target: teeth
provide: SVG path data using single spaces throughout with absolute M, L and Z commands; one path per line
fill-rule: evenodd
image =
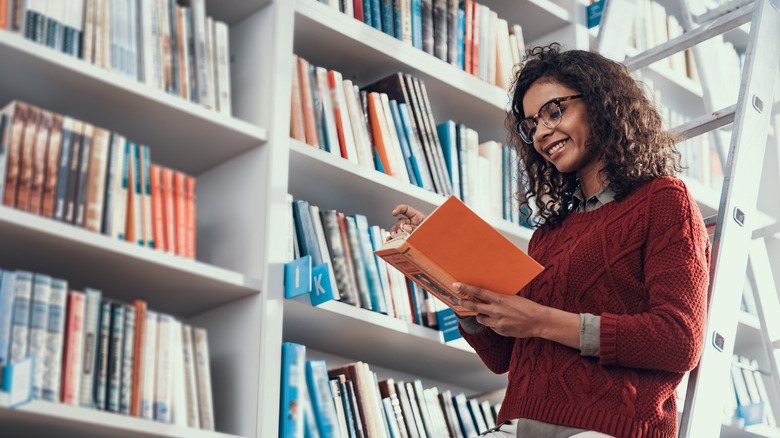
M 562 142 L 557 144 L 551 148 L 547 150 L 548 155 L 552 155 L 564 147 L 568 140 Z

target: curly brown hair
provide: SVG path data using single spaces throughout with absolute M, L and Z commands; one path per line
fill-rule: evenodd
M 539 225 L 557 226 L 573 211 L 573 194 L 579 184 L 576 172 L 562 173 L 535 150 L 533 146 L 526 144 L 515 130 L 516 123 L 524 117 L 523 96 L 536 81 L 557 82 L 582 94 L 591 122 L 589 139 L 585 147 L 605 164 L 598 175 L 609 183 L 619 201 L 648 179 L 664 176 L 673 176 L 680 171 L 680 154 L 675 148 L 676 138 L 663 128 L 660 114 L 639 85 L 630 75 L 626 67 L 595 52 L 576 50 L 563 51 L 558 43 L 527 49 L 523 68 L 517 72 L 511 87 L 512 99 L 511 109 L 506 118 L 506 127 L 510 134 L 507 143 L 516 149 L 522 185 L 518 195 L 521 209 L 527 211 L 532 201 L 536 207 L 535 222 Z

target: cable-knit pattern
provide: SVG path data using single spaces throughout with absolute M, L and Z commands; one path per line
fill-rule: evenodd
M 505 338 L 489 329 L 475 335 L 463 335 L 490 369 L 496 372 L 509 371 L 508 387 L 498 420 L 525 418 L 598 431 L 618 437 L 676 437 L 676 407 L 674 392 L 684 373 L 698 363 L 705 325 L 709 274 L 709 240 L 696 205 L 682 182 L 672 178 L 658 178 L 644 184 L 623 200 L 611 202 L 594 211 L 570 214 L 556 229 L 542 228 L 536 231 L 529 245 L 529 253 L 546 269 L 518 294 L 538 303 L 576 313 L 590 313 L 601 316 L 600 358 L 582 357 L 578 350 L 537 338 L 521 339 Z

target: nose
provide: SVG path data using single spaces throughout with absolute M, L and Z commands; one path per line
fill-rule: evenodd
M 539 120 L 536 127 L 534 134 L 534 143 L 544 139 L 553 133 L 554 128 L 549 128 L 543 123 Z

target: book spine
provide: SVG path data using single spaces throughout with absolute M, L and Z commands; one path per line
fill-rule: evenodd
M 10 342 L 9 364 L 22 360 L 27 356 L 29 349 L 29 329 L 30 311 L 32 295 L 32 285 L 33 277 L 32 273 L 25 271 L 17 271 L 15 280 L 13 312 Z
M 8 152 L 11 136 L 11 125 L 12 119 L 10 115 L 0 113 L 0 197 L 4 194 L 7 166 Z
M 140 418 L 154 419 L 154 395 L 156 380 L 157 345 L 158 339 L 158 316 L 157 312 L 147 309 L 145 320 L 145 332 L 142 377 L 140 391 Z
M 131 157 L 132 143 L 121 136 L 118 141 L 120 158 L 118 163 L 116 164 L 119 169 L 119 180 L 115 186 L 116 194 L 115 206 L 112 212 L 112 234 L 111 236 L 119 240 L 127 240 L 127 224 L 129 197 L 129 190 L 131 167 Z
M 135 337 L 132 370 L 133 375 L 131 396 L 130 415 L 134 417 L 140 417 L 141 413 L 141 388 L 146 378 L 144 371 L 144 366 L 146 350 L 146 323 L 147 305 L 145 301 L 139 300 L 131 302 L 131 306 L 135 308 Z
M 48 218 L 53 218 L 54 214 L 59 171 L 59 163 L 62 146 L 63 115 L 55 114 L 52 120 L 51 132 L 49 138 L 48 148 L 46 160 L 45 171 L 42 194 L 41 215 Z M 5 179 L 0 174 L 0 183 Z M 3 165 L 1 158 L 0 160 L 0 166 Z
M 171 411 L 172 423 L 178 426 L 188 426 L 188 409 L 185 376 L 182 323 L 177 320 L 173 320 L 172 333 L 171 366 L 173 370 L 171 384 Z
M 84 332 L 84 322 L 86 298 L 83 293 L 76 291 L 70 291 L 68 297 L 65 348 L 65 355 L 63 364 L 62 381 L 62 402 L 74 406 L 78 405 L 82 363 Z
M 145 232 L 144 227 L 145 223 L 143 213 L 143 200 L 144 186 L 142 169 L 143 167 L 143 146 L 138 144 L 134 144 L 132 155 L 132 183 L 128 190 L 132 195 L 132 200 L 129 205 L 132 211 L 132 215 L 128 214 L 128 221 L 131 221 L 128 227 L 132 229 L 133 235 L 128 232 L 128 240 L 140 246 L 145 246 L 144 241 Z
M 387 314 L 388 309 L 383 286 L 380 279 L 375 256 L 374 257 L 369 228 L 366 216 L 359 214 L 355 214 L 354 217 L 357 229 L 358 236 L 360 243 L 360 249 L 363 259 L 368 283 L 372 309 L 377 312 Z
M 87 187 L 84 224 L 84 228 L 97 233 L 101 233 L 106 195 L 106 182 L 111 132 L 103 128 L 95 127 L 87 181 L 86 182 Z
M 33 169 L 34 152 L 36 136 L 42 113 L 40 109 L 31 106 L 28 114 L 28 118 L 25 124 L 24 131 L 24 137 L 21 148 L 15 207 L 22 210 L 27 210 L 29 205 L 29 199 Z
M 176 254 L 182 256 L 186 256 L 186 236 L 187 218 L 185 176 L 183 173 L 177 171 L 173 173 L 173 188 L 175 223 L 175 236 Z
M 370 310 L 377 310 L 374 306 L 374 301 L 372 298 L 371 289 L 367 275 L 367 269 L 365 259 L 361 247 L 361 242 L 355 216 L 346 216 L 345 219 L 348 239 L 350 246 L 350 252 L 352 257 L 353 269 L 357 282 L 361 305 L 361 307 Z
M 192 328 L 189 324 L 182 324 L 182 336 L 185 386 L 186 394 L 187 418 L 187 427 L 200 428 L 200 418 L 198 398 L 197 378 L 196 375 Z
M 162 181 L 161 179 L 163 198 L 163 206 L 165 226 L 165 251 L 175 254 L 177 252 L 176 241 L 176 223 L 175 212 L 174 185 L 174 178 L 172 170 L 164 167 L 162 170 Z
M 293 203 L 293 209 L 297 235 L 299 244 L 303 255 L 309 255 L 312 259 L 312 268 L 323 263 L 321 252 L 314 227 L 314 223 L 311 214 L 308 202 L 301 200 L 295 200 Z
M 62 122 L 62 140 L 60 146 L 59 165 L 58 163 L 56 190 L 54 204 L 54 209 L 53 218 L 60 221 L 64 221 L 66 207 L 69 182 L 69 167 L 70 163 L 73 138 L 73 119 L 65 115 Z
M 125 305 L 124 329 L 123 330 L 124 334 L 122 342 L 121 379 L 121 384 L 119 394 L 119 412 L 126 415 L 130 415 L 131 409 L 134 375 L 134 362 L 135 344 L 136 322 L 136 307 L 129 305 Z
M 78 120 L 74 120 L 71 133 L 72 137 L 71 144 L 71 148 L 67 173 L 68 173 L 67 184 L 65 199 L 65 204 L 64 215 L 62 220 L 67 223 L 73 223 L 75 216 L 75 206 L 77 195 L 77 191 L 79 179 L 79 160 L 81 155 L 80 151 L 82 146 L 82 135 L 84 123 Z
M 328 248 L 335 277 L 336 284 L 340 295 L 340 300 L 348 304 L 355 304 L 353 292 L 350 288 L 349 279 L 349 274 L 347 270 L 346 261 L 339 228 L 337 213 L 335 210 L 320 210 L 320 216 Z
M 84 226 L 86 206 L 87 192 L 89 184 L 89 173 L 91 157 L 91 151 L 93 147 L 95 128 L 93 124 L 85 123 L 80 151 L 77 189 L 75 203 L 75 212 L 72 223 L 80 228 Z
M 95 408 L 101 410 L 106 410 L 107 406 L 106 401 L 107 393 L 109 353 L 112 335 L 111 329 L 112 311 L 112 303 L 104 300 L 101 303 L 98 349 L 96 356 L 96 361 L 94 389 Z
M 197 204 L 196 189 L 196 179 L 191 176 L 185 176 L 186 200 L 187 217 L 186 230 L 186 256 L 191 259 L 195 259 L 196 251 Z
M 101 311 L 100 304 L 102 295 L 101 291 L 95 289 L 87 288 L 84 291 L 86 298 L 85 306 L 84 333 L 81 382 L 79 400 L 79 405 L 83 407 L 95 408 L 94 389 L 96 358 L 98 339 L 100 324 L 100 315 Z
M 109 345 L 107 376 L 106 410 L 112 412 L 120 412 L 120 402 L 121 380 L 124 327 L 125 311 L 125 305 L 121 303 L 112 303 L 111 332 L 111 337 Z
M 15 295 L 15 281 L 16 273 L 8 271 L 2 271 L 0 287 L 0 367 L 9 363 L 9 348 L 11 336 L 13 316 L 13 310 Z
M 51 277 L 43 274 L 35 274 L 33 280 L 30 315 L 29 342 L 29 356 L 34 357 L 35 362 L 33 380 L 33 397 L 38 399 L 42 398 L 43 390 L 44 367 L 46 354 L 50 297 L 51 293 Z
M 46 167 L 48 155 L 48 147 L 49 139 L 52 128 L 53 116 L 51 112 L 45 111 L 41 111 L 38 128 L 36 136 L 32 162 L 32 172 L 29 193 L 28 211 L 37 215 L 41 214 L 43 199 L 43 191 L 46 174 Z
M 47 401 L 58 402 L 60 398 L 61 378 L 63 348 L 65 333 L 65 313 L 67 301 L 67 281 L 59 279 L 52 279 L 50 287 L 46 341 L 46 350 L 43 362 L 43 371 L 42 398 Z
M 157 359 L 156 372 L 156 382 L 154 390 L 154 420 L 166 423 L 171 423 L 171 415 L 170 408 L 172 375 L 171 362 L 172 316 L 164 314 L 158 314 L 158 340 L 156 352 Z
M 104 191 L 104 199 L 102 209 L 102 216 L 100 219 L 99 232 L 108 236 L 112 236 L 112 227 L 113 211 L 116 201 L 116 192 L 115 188 L 118 178 L 116 163 L 119 158 L 118 135 L 114 133 L 110 133 L 108 143 L 105 182 L 103 189 Z
M 198 381 L 198 390 L 199 408 L 201 417 L 201 429 L 215 431 L 211 381 L 209 350 L 207 333 L 205 329 L 201 328 L 193 328 L 193 342 L 195 354 L 197 379 Z
M 282 348 L 281 391 L 280 418 L 280 437 L 285 438 L 304 437 L 303 406 L 303 398 L 306 393 L 305 368 L 305 355 L 306 349 L 304 345 L 288 342 L 283 342 Z
M 17 186 L 21 161 L 22 145 L 24 134 L 24 128 L 29 115 L 28 105 L 15 101 L 7 107 L 9 116 L 12 116 L 10 131 L 10 137 L 6 154 L 6 163 L 3 199 L 3 205 L 10 207 L 15 207 L 16 203 Z
M 150 165 L 151 202 L 153 223 L 153 229 L 154 249 L 165 250 L 164 226 L 165 228 L 163 205 L 163 198 L 161 182 L 161 178 L 162 172 L 160 167 L 155 165 Z
M 150 151 L 148 146 L 140 146 L 141 158 L 140 166 L 141 174 L 141 209 L 143 224 L 143 233 L 144 245 L 150 248 L 155 248 L 152 220 L 153 220 L 152 211 L 150 168 L 151 164 L 150 159 Z
M 310 360 L 306 362 L 306 378 L 309 395 L 311 399 L 320 437 L 324 438 L 339 437 L 339 430 L 337 416 L 333 399 L 329 388 L 326 364 L 324 360 Z

